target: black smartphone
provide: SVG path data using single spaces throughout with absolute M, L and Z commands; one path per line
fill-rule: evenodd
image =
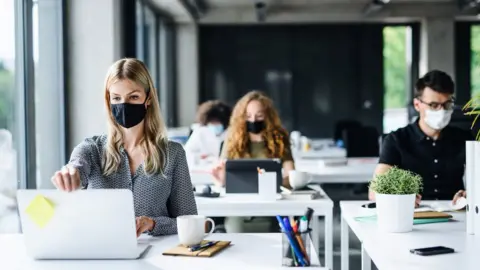
M 376 203 L 374 202 L 370 203 L 368 203 L 361 206 L 364 208 L 376 208 Z
M 424 256 L 438 255 L 443 254 L 454 253 L 454 249 L 442 246 L 437 246 L 433 247 L 421 248 L 415 249 L 411 249 L 410 252 L 417 255 Z

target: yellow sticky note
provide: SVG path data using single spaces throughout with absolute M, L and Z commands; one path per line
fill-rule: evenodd
M 36 224 L 41 228 L 44 228 L 52 218 L 54 214 L 55 207 L 52 201 L 45 197 L 41 195 L 37 195 L 30 203 L 28 207 L 27 207 L 25 211 L 32 221 Z

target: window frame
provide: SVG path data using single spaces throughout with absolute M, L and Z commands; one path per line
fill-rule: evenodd
M 25 0 L 23 1 L 14 1 L 15 15 L 15 101 L 17 105 L 15 109 L 15 125 L 12 130 L 16 137 L 14 145 L 17 152 L 18 189 L 37 189 L 38 172 L 44 172 L 42 164 L 48 169 L 59 168 L 67 162 L 66 119 L 66 90 L 65 69 L 66 63 L 65 58 L 67 38 L 64 26 L 65 20 L 65 11 L 66 0 Z M 49 126 L 37 126 L 36 119 L 36 99 L 35 64 L 34 53 L 33 8 L 34 4 L 37 4 L 38 18 L 43 17 L 40 5 L 44 4 L 52 11 L 54 18 L 50 25 L 55 27 L 56 36 L 55 55 L 42 55 L 40 49 L 38 58 L 47 59 L 45 63 L 53 70 L 52 77 L 46 79 L 51 81 L 47 82 L 54 85 L 52 101 L 58 108 L 59 114 L 58 121 L 47 121 Z M 54 160 L 48 160 L 47 164 L 37 162 L 37 144 L 52 150 L 58 158 Z M 37 141 L 37 131 L 51 129 L 58 130 L 58 138 L 42 138 L 46 140 L 40 145 Z M 50 178 L 53 171 L 46 170 L 44 178 L 44 182 L 50 183 Z M 38 37 L 38 41 L 42 33 L 39 26 Z M 47 27 L 47 31 L 53 31 Z M 42 183 L 42 188 L 46 188 Z M 40 24 L 40 18 L 37 23 Z
M 15 90 L 16 96 L 15 101 L 20 106 L 16 106 L 16 121 L 15 134 L 18 138 L 15 142 L 17 152 L 18 180 L 18 189 L 36 189 L 36 157 L 35 124 L 35 100 L 34 85 L 35 81 L 34 74 L 33 46 L 32 13 L 33 2 L 29 0 L 27 1 L 15 1 Z

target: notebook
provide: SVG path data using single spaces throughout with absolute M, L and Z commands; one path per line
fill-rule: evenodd
M 192 252 L 188 247 L 181 245 L 181 244 L 168 250 L 163 252 L 162 255 L 177 256 L 200 257 L 211 257 L 230 246 L 231 246 L 231 241 L 216 241 L 215 245 L 209 247 L 204 249 Z M 211 241 L 205 240 L 203 240 L 201 244 L 205 244 Z
M 413 222 L 414 225 L 427 224 L 445 222 L 447 222 L 451 219 L 449 218 L 424 218 L 422 219 L 414 219 Z M 377 220 L 377 216 L 366 216 L 364 217 L 356 217 L 355 220 L 359 222 L 374 222 Z
M 436 212 L 422 212 L 423 215 L 419 215 L 415 214 L 413 222 L 414 225 L 427 224 L 445 222 L 449 222 L 452 217 L 452 216 L 444 213 Z M 373 216 L 368 216 L 356 217 L 355 220 L 359 222 L 374 222 L 378 219 L 376 215 L 371 215 Z
M 426 211 L 422 212 L 415 212 L 414 215 L 414 219 L 428 219 L 441 218 L 445 218 L 449 219 L 452 218 L 452 215 L 443 212 L 431 211 Z

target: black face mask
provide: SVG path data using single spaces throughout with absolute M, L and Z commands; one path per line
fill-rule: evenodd
M 115 104 L 111 104 L 111 108 L 112 114 L 118 124 L 128 129 L 137 125 L 145 118 L 146 113 L 146 109 L 145 104 L 148 98 L 148 94 L 143 104 L 133 104 L 127 103 Z
M 265 121 L 258 121 L 250 122 L 248 121 L 246 122 L 247 130 L 249 133 L 258 134 L 262 132 L 265 128 Z

